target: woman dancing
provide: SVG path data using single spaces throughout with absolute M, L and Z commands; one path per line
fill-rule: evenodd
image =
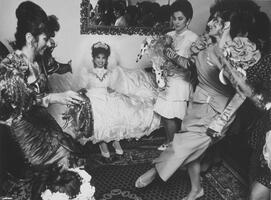
M 83 100 L 76 92 L 70 91 L 62 93 L 45 93 L 47 83 L 47 79 L 44 73 L 36 61 L 37 56 L 43 54 L 47 47 L 47 42 L 54 33 L 56 31 L 42 8 L 33 2 L 26 1 L 21 3 L 16 10 L 17 24 L 17 30 L 15 36 L 15 41 L 17 50 L 7 56 L 0 64 L 0 83 L 1 93 L 0 98 L 1 120 L 11 126 L 11 133 L 13 137 L 18 144 L 22 152 L 28 163 L 32 166 L 44 166 L 52 164 L 60 165 L 64 168 L 68 168 L 72 163 L 70 162 L 72 157 L 77 154 L 79 155 L 81 151 L 81 146 L 73 140 L 70 136 L 63 132 L 61 128 L 54 119 L 47 111 L 46 107 L 50 104 L 58 103 L 61 104 L 71 104 L 78 103 Z
M 115 70 L 122 70 L 117 68 L 113 70 L 107 69 L 108 61 L 110 54 L 110 49 L 109 45 L 101 42 L 96 42 L 92 47 L 93 69 L 82 76 L 86 78 L 87 87 L 86 85 L 87 91 L 86 95 L 89 99 L 92 107 L 94 128 L 93 136 L 89 138 L 93 143 L 100 143 L 99 145 L 102 155 L 106 161 L 110 161 L 110 155 L 107 144 L 112 141 L 117 155 L 122 155 L 123 151 L 119 142 L 121 139 L 136 138 L 140 138 L 145 135 L 149 135 L 154 130 L 159 128 L 160 121 L 160 117 L 153 112 L 153 98 L 145 98 L 135 95 L 130 91 L 121 90 L 126 93 L 124 94 L 113 89 L 121 86 L 116 86 L 116 84 L 124 84 L 125 88 L 133 87 L 135 81 L 140 85 L 142 80 L 133 79 L 131 83 L 128 80 L 129 78 L 122 83 L 119 79 L 115 77 L 115 73 L 120 73 Z M 138 91 L 134 94 L 146 93 Z M 145 89 L 137 87 L 136 90 Z M 146 87 L 145 90 L 152 90 Z
M 172 69 L 167 77 L 167 86 L 164 90 L 159 93 L 155 106 L 154 110 L 161 116 L 161 122 L 165 129 L 166 137 L 166 142 L 157 148 L 160 150 L 165 150 L 170 142 L 172 142 L 175 133 L 180 129 L 181 123 L 183 119 L 187 109 L 188 103 L 189 98 L 191 94 L 192 86 L 189 82 L 189 72 L 187 71 L 183 72 L 181 75 L 180 72 L 175 72 Z M 186 58 L 190 57 L 190 48 L 193 42 L 195 42 L 197 38 L 196 34 L 188 29 L 188 27 L 193 15 L 193 9 L 189 1 L 185 0 L 186 1 L 178 1 L 174 2 L 171 6 L 171 14 L 173 21 L 173 25 L 175 30 L 168 33 L 167 34 L 171 36 L 173 40 L 173 47 L 177 54 Z
M 213 9 L 214 14 L 211 20 L 208 24 L 209 30 L 209 35 L 216 39 L 216 43 L 200 51 L 194 58 L 198 81 L 193 98 L 189 105 L 186 116 L 184 118 L 181 130 L 178 134 L 175 134 L 172 144 L 154 161 L 155 167 L 151 169 L 137 179 L 135 186 L 139 188 L 144 187 L 151 183 L 158 174 L 163 181 L 167 181 L 180 166 L 187 165 L 191 183 L 191 192 L 183 199 L 190 200 L 194 200 L 204 195 L 204 191 L 200 182 L 200 159 L 206 150 L 212 143 L 212 137 L 207 135 L 207 130 L 210 124 L 215 118 L 221 114 L 233 96 L 235 92 L 231 86 L 222 84 L 219 80 L 219 75 L 221 64 L 216 52 L 221 50 L 226 43 L 231 41 L 238 37 L 247 37 L 251 42 L 258 43 L 259 39 L 264 41 L 267 38 L 261 38 L 262 35 L 258 32 L 256 27 L 263 25 L 258 21 L 257 16 L 260 12 L 258 7 L 253 1 L 230 1 L 222 0 L 215 3 Z M 183 67 L 191 69 L 191 61 L 182 57 L 173 56 L 173 50 L 167 49 L 166 54 L 169 58 L 174 59 Z M 232 117 L 222 131 L 225 132 L 235 117 Z

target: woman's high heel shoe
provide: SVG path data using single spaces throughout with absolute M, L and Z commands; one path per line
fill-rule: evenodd
M 204 192 L 203 188 L 202 188 L 199 193 L 195 196 L 194 200 L 198 199 L 204 196 Z M 182 199 L 183 200 L 188 200 L 188 197 L 187 196 Z
M 114 141 L 112 144 L 112 145 L 114 148 L 117 155 L 123 155 L 124 153 L 122 147 L 121 147 L 119 142 Z
M 101 151 L 102 159 L 103 163 L 110 163 L 112 161 L 110 156 L 110 152 L 105 152 Z
M 135 187 L 138 188 L 143 188 L 150 184 L 154 180 L 156 176 L 156 172 L 155 168 L 153 168 L 149 170 L 138 178 L 135 183 Z

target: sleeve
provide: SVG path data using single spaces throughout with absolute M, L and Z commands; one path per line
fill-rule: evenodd
M 271 66 L 270 68 L 271 62 L 271 54 L 269 54 L 261 59 L 256 65 L 252 67 L 247 70 L 247 83 L 253 87 L 256 94 L 260 94 L 262 95 L 265 102 L 270 102 L 271 100 Z
M 0 98 L 2 106 L 5 104 L 5 106 L 12 107 L 14 112 L 20 113 L 28 110 L 31 106 L 36 105 L 40 105 L 48 108 L 50 101 L 50 96 L 46 93 L 37 93 L 35 87 L 26 83 L 26 77 L 27 69 L 24 65 L 20 66 L 20 61 L 14 54 L 10 54 L 0 63 L 0 85 L 1 91 Z
M 86 88 L 90 87 L 90 85 L 89 80 L 91 75 L 89 71 L 84 67 L 80 72 L 80 73 L 77 74 L 76 79 L 81 81 L 78 81 L 79 85 L 79 88 Z
M 271 169 L 271 131 L 269 131 L 266 133 L 265 144 L 263 148 L 263 154 L 264 158 L 266 161 L 268 165 L 269 169 Z
M 187 39 L 185 39 L 185 41 L 182 48 L 183 48 L 183 51 L 182 56 L 180 53 L 179 55 L 184 57 L 187 58 L 191 57 L 192 52 L 191 49 L 192 44 L 196 41 L 198 37 L 197 35 L 193 35 L 191 36 L 187 35 L 187 37 L 186 35 Z
M 30 108 L 35 100 L 35 95 L 31 89 L 28 86 L 25 81 L 23 74 L 15 67 L 16 63 L 10 62 L 9 58 L 6 58 L 1 62 L 0 67 L 0 107 L 1 113 L 3 110 L 7 110 L 10 113 L 6 115 L 5 120 L 6 120 L 12 116 L 14 117 L 18 116 L 22 113 Z
M 42 93 L 44 94 L 36 95 L 36 100 L 37 104 L 44 107 L 48 107 L 51 101 L 50 102 L 51 95 L 46 93 Z

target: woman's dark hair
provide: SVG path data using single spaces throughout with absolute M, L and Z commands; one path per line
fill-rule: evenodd
M 80 187 L 82 183 L 81 179 L 82 179 L 78 173 L 72 171 L 64 170 L 59 167 L 55 164 L 52 164 L 52 165 L 36 167 L 32 169 L 29 172 L 30 179 L 32 184 L 31 200 L 41 200 L 41 194 L 47 189 L 51 190 L 51 192 L 55 192 L 66 193 L 69 197 L 74 198 L 78 195 L 80 191 Z
M 110 46 L 108 44 L 100 42 L 96 42 L 98 43 L 94 43 L 92 46 L 92 56 L 93 58 L 97 57 L 100 54 L 106 55 L 104 56 L 107 58 L 109 57 L 111 52 L 110 50 Z M 107 63 L 108 65 L 107 61 L 106 64 L 104 68 L 106 69 L 107 67 Z
M 49 189 L 53 192 L 56 192 L 65 193 L 71 198 L 75 198 L 79 193 L 81 184 L 82 184 L 80 175 L 75 172 L 69 171 L 64 171 L 60 173 L 56 180 L 55 180 L 49 185 L 46 187 Z
M 92 57 L 94 58 L 100 54 L 104 54 L 107 57 L 109 57 L 111 52 L 110 51 L 110 46 L 108 44 L 100 42 L 96 42 L 98 43 L 94 43 L 92 46 Z
M 125 5 L 124 5 L 120 2 L 117 1 L 113 3 L 113 10 L 118 11 L 121 16 L 123 16 L 124 15 L 126 10 Z
M 59 31 L 60 27 L 60 25 L 58 21 L 58 19 L 55 15 L 52 15 L 48 16 L 48 35 L 49 33 L 48 37 L 53 37 L 55 36 L 55 32 Z
M 267 15 L 265 13 L 261 12 L 259 7 L 256 3 L 251 0 L 217 0 L 210 10 L 211 15 L 210 19 L 215 15 L 221 18 L 224 22 L 229 21 L 231 26 L 230 30 L 230 34 L 233 39 L 237 36 L 244 36 L 248 38 L 257 45 L 258 49 L 263 53 L 267 51 L 269 46 L 270 28 L 270 22 Z
M 139 16 L 139 11 L 137 7 L 135 6 L 129 5 L 131 6 L 128 6 L 126 10 L 127 10 L 126 15 L 129 27 L 130 26 L 136 26 L 137 24 L 137 20 Z
M 176 12 L 181 11 L 186 18 L 187 20 L 191 20 L 193 16 L 193 9 L 191 3 L 187 0 L 178 0 L 180 1 L 176 1 L 171 5 L 170 10 L 171 15 L 175 14 L 173 13 Z
M 102 16 L 100 16 L 101 18 L 99 22 L 97 23 L 100 25 L 111 25 L 111 24 L 115 19 L 115 15 L 114 17 L 113 11 L 112 0 L 98 0 L 97 4 L 95 5 L 98 6 L 98 13 Z
M 160 13 L 158 17 L 158 21 L 162 23 L 169 22 L 170 20 L 170 14 L 171 16 L 170 11 L 170 6 L 168 5 L 162 5 L 160 8 Z
M 25 1 L 20 4 L 16 10 L 17 24 L 17 29 L 15 35 L 15 44 L 17 49 L 21 49 L 26 43 L 26 41 L 25 37 L 26 33 L 31 33 L 36 39 L 40 34 L 45 33 L 48 37 L 52 37 L 55 35 L 55 31 L 59 31 L 59 25 L 56 17 L 52 15 L 52 16 L 48 17 L 44 10 L 38 5 L 30 1 Z

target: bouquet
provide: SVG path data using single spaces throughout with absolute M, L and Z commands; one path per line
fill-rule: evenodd
M 159 89 L 165 89 L 167 85 L 167 76 L 178 73 L 180 71 L 182 71 L 182 68 L 178 68 L 174 63 L 166 58 L 164 54 L 164 50 L 169 47 L 169 48 L 173 48 L 172 46 L 173 40 L 171 36 L 167 35 L 157 35 L 159 36 L 154 36 L 146 38 L 141 46 L 140 52 L 137 57 L 137 63 L 140 58 L 145 54 L 151 59 L 152 63 L 152 67 L 155 74 L 156 82 Z
M 212 38 L 207 34 L 205 34 L 201 35 L 195 42 L 193 42 L 190 48 L 192 55 L 196 55 L 197 54 L 201 51 L 205 49 L 209 46 L 213 44 Z

